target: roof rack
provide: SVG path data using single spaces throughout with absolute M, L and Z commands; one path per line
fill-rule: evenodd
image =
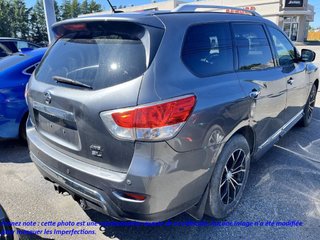
M 210 5 L 194 4 L 190 4 L 186 3 L 188 4 L 182 4 L 171 11 L 174 12 L 196 12 L 197 9 L 225 9 L 227 13 L 236 13 L 243 14 L 244 12 L 249 14 L 253 16 L 261 16 L 261 15 L 254 11 L 245 9 L 243 8 L 226 6 L 214 5 Z

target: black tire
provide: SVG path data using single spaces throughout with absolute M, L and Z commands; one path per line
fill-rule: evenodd
M 311 122 L 313 113 L 313 110 L 315 106 L 316 96 L 317 92 L 317 88 L 316 85 L 313 85 L 309 95 L 308 100 L 304 108 L 304 115 L 300 121 L 299 124 L 300 126 L 305 127 L 309 126 Z
M 209 188 L 209 194 L 206 209 L 206 214 L 212 217 L 220 219 L 227 217 L 235 208 L 240 200 L 246 184 L 250 166 L 250 150 L 249 145 L 244 136 L 237 134 L 230 139 L 225 145 L 219 156 L 212 175 Z
M 28 117 L 28 113 L 26 113 L 23 117 L 20 123 L 19 132 L 20 141 L 21 139 L 24 143 L 25 142 L 27 141 L 26 130 L 26 124 Z

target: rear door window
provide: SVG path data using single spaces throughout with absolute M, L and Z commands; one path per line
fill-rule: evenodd
M 83 24 L 74 31 L 68 32 L 59 39 L 49 51 L 36 72 L 36 79 L 42 81 L 53 84 L 60 84 L 66 87 L 76 87 L 62 83 L 55 83 L 56 77 L 68 78 L 82 83 L 89 86 L 93 89 L 100 89 L 110 87 L 136 78 L 142 75 L 148 67 L 147 54 L 149 51 L 148 47 L 149 43 L 148 35 L 143 27 L 133 23 L 109 22 L 98 23 L 96 22 Z
M 182 50 L 182 59 L 187 68 L 193 73 L 198 76 L 203 77 L 211 76 L 233 71 L 234 69 L 233 54 L 231 33 L 230 28 L 228 23 L 207 23 L 209 24 L 195 25 L 190 27 L 187 32 Z
M 261 70 L 271 68 L 275 66 L 274 61 L 269 43 L 266 34 L 262 25 L 258 24 L 244 24 L 233 24 L 234 40 L 235 38 L 237 52 L 238 56 L 238 69 L 242 71 L 253 70 Z

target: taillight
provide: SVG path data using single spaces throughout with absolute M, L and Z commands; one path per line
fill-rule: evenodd
M 121 109 L 113 111 L 102 112 L 100 115 L 108 129 L 116 138 L 127 140 L 137 140 L 156 141 L 168 139 L 174 137 L 182 127 L 190 115 L 194 107 L 196 100 L 195 96 L 189 96 L 185 97 L 182 97 L 169 100 L 165 102 L 143 105 L 132 108 Z
M 86 23 L 78 23 L 74 24 L 67 24 L 62 26 L 67 30 L 74 31 L 82 31 L 87 30 L 87 26 Z

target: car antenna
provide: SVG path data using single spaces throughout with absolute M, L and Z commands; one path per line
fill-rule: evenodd
M 118 10 L 117 11 L 111 3 L 110 0 L 107 0 L 107 1 L 111 8 L 113 13 L 122 13 L 123 11 Z

